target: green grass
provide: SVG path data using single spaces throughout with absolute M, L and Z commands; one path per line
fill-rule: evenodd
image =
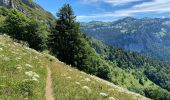
M 38 53 L 38 52 L 20 44 L 16 43 L 6 35 L 0 35 L 0 100 L 25 100 L 23 99 L 32 100 L 45 100 L 45 86 L 47 74 L 47 72 L 46 65 L 50 66 L 52 73 L 52 77 L 53 93 L 56 100 L 109 100 L 109 96 L 111 100 L 114 98 L 117 100 L 142 100 L 146 99 L 146 98 L 138 94 L 134 93 L 103 80 L 93 76 L 87 74 L 71 67 L 66 65 L 55 58 L 45 53 Z M 108 95 L 105 97 L 100 95 Z
M 90 75 L 87 74 L 64 64 L 64 63 L 59 62 L 55 62 L 51 65 L 52 73 L 53 84 L 54 94 L 57 100 L 109 100 L 109 96 L 110 98 L 112 97 L 116 99 L 117 100 L 144 100 L 147 99 L 137 94 L 130 92 L 127 90 L 119 87 L 113 84 L 98 78 L 94 76 Z M 99 94 L 104 93 L 108 95 L 107 97 L 104 97 Z
M 48 60 L 44 59 L 45 57 L 39 53 L 26 47 L 24 47 L 14 42 L 6 36 L 0 36 L 0 100 L 22 100 L 28 98 L 26 99 L 33 100 L 44 100 L 45 89 L 45 82 L 47 74 L 46 67 Z M 30 71 L 35 72 L 35 75 L 30 76 L 26 74 Z M 38 77 L 39 75 L 39 79 Z

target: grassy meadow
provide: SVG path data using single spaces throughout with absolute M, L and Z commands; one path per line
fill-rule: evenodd
M 115 85 L 103 80 L 91 75 L 89 75 L 76 69 L 72 68 L 69 66 L 59 61 L 55 58 L 45 53 L 40 53 L 34 50 L 29 48 L 23 44 L 19 44 L 13 41 L 9 36 L 5 35 L 0 35 L 0 100 L 45 100 L 45 89 L 46 83 L 47 71 L 46 67 L 49 66 L 52 72 L 52 84 L 53 94 L 56 100 L 143 100 L 148 99 L 138 94 L 130 92 L 127 90 L 119 87 Z

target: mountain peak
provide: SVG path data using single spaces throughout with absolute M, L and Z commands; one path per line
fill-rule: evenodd
M 137 20 L 135 18 L 131 17 L 127 17 L 121 20 L 126 21 L 132 21 Z

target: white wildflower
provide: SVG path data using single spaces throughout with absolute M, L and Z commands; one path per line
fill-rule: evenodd
M 80 83 L 78 82 L 74 82 L 78 85 L 80 85 Z
M 113 97 L 109 97 L 109 100 L 117 100 Z
M 30 80 L 37 81 L 38 81 L 39 75 L 36 73 L 32 71 L 29 71 L 24 73 L 32 79 Z
M 109 91 L 116 91 L 112 88 L 110 89 L 107 90 Z
M 1 49 L 0 47 L 0 51 L 3 51 L 2 47 Z
M 71 77 L 67 77 L 67 79 L 71 79 Z
M 89 78 L 85 78 L 85 81 L 90 82 L 91 80 Z
M 25 72 L 25 75 L 32 77 L 33 76 L 33 72 L 31 71 L 27 72 Z
M 108 95 L 108 94 L 102 92 L 101 91 L 100 96 L 105 97 L 109 96 Z
M 14 42 L 14 45 L 17 46 L 18 44 Z
M 16 57 L 17 62 L 18 60 L 22 60 L 21 59 L 20 57 Z
M 4 56 L 3 61 L 10 61 L 10 58 L 6 57 L 5 58 Z
M 87 86 L 83 86 L 82 89 L 88 91 L 86 92 L 91 93 L 91 89 Z
M 39 75 L 35 73 L 34 72 L 34 77 L 39 78 Z
M 33 66 L 29 64 L 25 64 L 26 67 L 32 68 Z
M 36 77 L 32 77 L 33 82 L 34 81 L 37 81 L 38 83 L 38 79 Z
M 39 78 L 39 75 L 36 73 L 32 71 L 27 71 L 29 72 L 25 72 L 25 73 L 27 76 Z
M 21 67 L 17 67 L 18 70 L 21 70 L 23 68 Z
M 35 55 L 34 59 L 38 59 L 37 55 L 36 57 Z

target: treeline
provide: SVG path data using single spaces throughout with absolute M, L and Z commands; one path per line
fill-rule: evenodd
M 125 72 L 131 73 L 135 76 L 137 76 L 137 80 L 138 78 L 140 84 L 143 85 L 146 83 L 144 76 L 145 77 L 146 77 L 154 83 L 160 86 L 161 87 L 161 88 L 157 88 L 151 86 L 147 87 L 141 88 L 130 87 L 129 89 L 133 91 L 135 91 L 141 93 L 143 92 L 145 96 L 149 97 L 153 99 L 160 100 L 169 100 L 170 98 L 170 92 L 167 91 L 170 91 L 170 64 L 161 62 L 142 55 L 138 53 L 134 52 L 126 51 L 122 49 L 116 48 L 114 48 L 107 46 L 101 42 L 97 40 L 93 39 L 91 39 L 90 43 L 91 45 L 101 56 L 106 61 L 112 62 L 115 65 L 125 70 L 127 71 Z M 132 70 L 136 70 L 134 71 L 132 72 Z M 165 88 L 163 89 L 160 89 L 162 88 Z

